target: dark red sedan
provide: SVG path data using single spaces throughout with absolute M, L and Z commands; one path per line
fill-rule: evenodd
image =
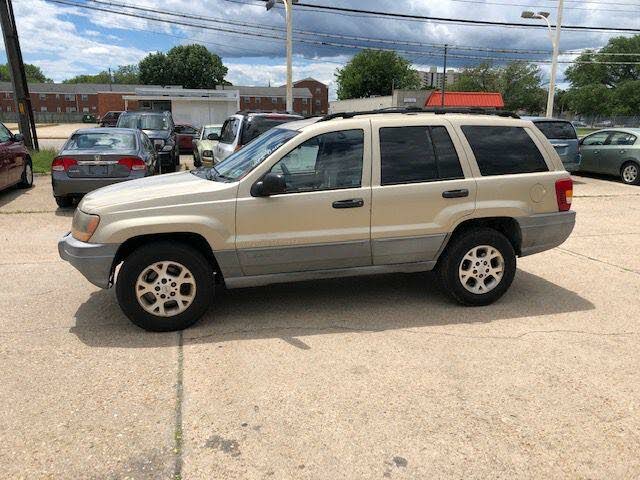
M 21 188 L 28 188 L 32 186 L 33 182 L 33 172 L 31 159 L 24 143 L 22 134 L 14 134 L 0 122 L 0 190 L 6 188 L 17 185 Z
M 198 130 L 194 127 L 190 125 L 184 124 L 175 124 L 175 130 L 177 137 L 178 144 L 180 152 L 184 153 L 186 152 L 191 153 L 193 150 L 193 141 L 197 138 Z

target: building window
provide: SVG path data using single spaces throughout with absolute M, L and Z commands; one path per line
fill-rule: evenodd
M 12 112 L 12 108 L 11 106 L 7 106 L 7 112 Z
M 321 93 L 321 89 L 320 87 L 316 87 L 315 89 L 315 93 L 317 94 Z
M 39 94 L 39 99 L 42 100 L 46 100 L 46 96 L 47 98 L 46 94 Z
M 303 105 L 307 105 L 308 101 L 308 99 L 307 98 L 303 98 L 302 101 Z
M 45 106 L 41 106 L 40 109 L 41 112 L 47 112 L 47 107 Z
M 256 97 L 255 99 L 255 103 L 258 104 L 262 103 L 261 102 L 261 97 Z
M 58 94 L 56 94 L 55 98 L 58 99 L 60 98 L 60 95 Z
M 66 101 L 74 101 L 75 99 L 75 95 L 73 94 L 65 94 L 64 97 Z
M 57 107 L 57 112 L 60 113 L 61 113 L 62 109 L 61 111 L 61 107 Z
M 303 109 L 302 112 L 303 115 L 307 115 L 308 113 L 306 109 Z
M 88 101 L 88 95 L 86 94 L 82 94 L 81 96 L 81 100 L 84 101 Z
M 316 106 L 320 106 L 321 104 L 321 102 L 318 98 L 315 102 Z
M 89 111 L 89 107 L 83 107 L 82 111 L 85 113 L 88 113 Z
M 66 107 L 66 112 L 69 113 L 75 113 L 77 111 L 76 107 Z
M 246 102 L 250 102 L 250 98 L 252 97 L 244 96 L 242 97 L 242 101 Z
M 7 99 L 11 99 L 13 96 L 12 92 L 7 92 L 6 91 L 5 96 Z
M 95 110 L 97 109 L 96 106 L 92 106 L 92 110 L 96 111 Z

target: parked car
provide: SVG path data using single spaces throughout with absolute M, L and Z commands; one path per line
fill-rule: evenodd
M 13 134 L 4 124 L 0 123 L 0 190 L 11 187 L 16 185 L 21 188 L 28 188 L 32 186 L 33 182 L 33 178 L 32 161 L 29 153 L 24 144 L 24 137 L 20 134 Z
M 181 154 L 186 152 L 191 153 L 193 150 L 193 141 L 197 138 L 198 134 L 198 129 L 190 125 L 184 124 L 178 124 L 180 125 L 175 125 L 175 129 L 179 151 Z
M 620 177 L 624 183 L 634 185 L 640 184 L 640 140 L 640 129 L 617 129 L 613 130 L 603 130 L 592 133 L 580 139 L 582 156 L 582 161 L 579 171 L 613 175 Z
M 437 270 L 446 291 L 463 305 L 487 305 L 499 299 L 508 289 L 516 272 L 516 257 L 544 251 L 563 243 L 574 227 L 575 213 L 571 211 L 572 181 L 550 143 L 531 122 L 494 115 L 429 114 L 407 109 L 402 113 L 341 114 L 278 125 L 214 167 L 104 188 L 85 196 L 74 216 L 72 232 L 59 241 L 59 253 L 98 287 L 109 288 L 114 282 L 120 307 L 134 323 L 147 330 L 166 331 L 186 328 L 198 320 L 212 304 L 214 280 L 231 288 L 341 276 Z
M 206 125 L 201 129 L 198 137 L 194 142 L 193 148 L 194 156 L 194 166 L 199 167 L 203 165 L 208 166 L 214 165 L 213 152 L 218 143 L 220 136 L 222 125 L 218 124 L 219 125 Z
M 264 113 L 240 112 L 226 119 L 223 125 L 219 141 L 214 150 L 214 156 L 215 162 L 220 162 L 239 149 L 271 128 L 285 123 L 302 119 L 302 116 L 284 113 Z
M 143 130 L 151 140 L 158 154 L 158 160 L 156 163 L 156 171 L 160 173 L 174 172 L 179 165 L 179 156 L 177 138 L 172 117 L 170 112 L 136 111 L 127 111 L 122 114 L 118 120 L 117 127 L 122 128 L 134 128 Z
M 109 111 L 100 119 L 99 123 L 99 127 L 115 127 L 120 116 L 124 112 L 120 111 Z
M 87 193 L 104 186 L 153 175 L 157 156 L 154 146 L 142 130 L 116 128 L 107 130 L 98 128 L 76 130 L 66 142 L 52 163 L 52 178 L 53 194 L 58 207 L 70 207 L 74 199 L 79 198 Z
M 587 126 L 587 124 L 585 122 L 576 120 L 572 122 L 572 123 L 576 129 L 579 128 L 586 128 Z
M 567 120 L 541 117 L 522 117 L 532 121 L 541 131 L 554 147 L 561 159 L 564 166 L 567 171 L 572 172 L 577 171 L 580 165 L 581 159 L 579 140 L 574 124 Z

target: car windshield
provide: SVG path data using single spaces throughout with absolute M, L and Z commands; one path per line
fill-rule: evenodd
M 133 133 L 125 133 L 105 132 L 95 133 L 77 133 L 72 136 L 65 147 L 66 150 L 130 150 L 135 149 L 136 145 L 135 136 Z
M 218 135 L 220 135 L 221 129 L 220 125 L 216 127 L 204 127 L 202 135 L 202 139 L 206 139 L 207 138 L 209 134 L 214 133 Z
M 569 122 L 565 122 L 541 121 L 539 122 L 534 122 L 540 131 L 549 139 L 567 140 L 574 139 L 572 140 L 578 139 L 573 125 Z
M 212 167 L 207 168 L 205 167 L 192 171 L 196 174 L 205 178 L 213 180 L 230 182 L 239 180 L 251 171 L 269 156 L 273 152 L 298 134 L 299 132 L 295 130 L 279 128 L 275 128 L 265 133 L 243 148 L 232 154 L 220 163 Z
M 118 121 L 118 128 L 130 128 L 146 130 L 169 130 L 169 123 L 167 117 L 163 115 L 144 115 L 128 114 L 126 115 L 121 115 Z

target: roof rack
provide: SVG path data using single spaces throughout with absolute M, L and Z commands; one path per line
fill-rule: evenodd
M 267 114 L 294 115 L 298 115 L 298 114 L 294 112 L 284 111 L 265 110 L 253 109 L 247 109 L 243 110 L 240 110 L 235 113 L 238 114 L 242 115 L 249 114 Z
M 457 108 L 437 107 L 422 108 L 420 107 L 387 107 L 387 108 L 365 111 L 344 112 L 329 114 L 320 118 L 319 122 L 331 120 L 335 118 L 344 118 L 342 119 L 352 118 L 359 115 L 367 115 L 393 113 L 411 114 L 422 113 L 447 114 L 447 113 L 464 114 L 491 115 L 518 119 L 521 117 L 514 112 L 503 110 L 494 110 L 472 107 Z

